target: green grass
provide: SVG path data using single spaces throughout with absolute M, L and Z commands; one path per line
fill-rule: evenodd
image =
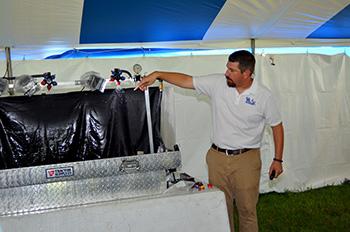
M 297 193 L 288 192 L 286 193 L 275 193 L 261 194 L 257 208 L 259 224 L 259 229 L 261 232 L 284 231 L 322 232 L 323 231 L 350 231 L 350 184 L 346 183 L 338 186 L 330 186 Z

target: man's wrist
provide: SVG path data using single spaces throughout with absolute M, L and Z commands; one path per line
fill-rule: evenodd
M 273 161 L 279 162 L 282 163 L 284 161 L 282 159 L 274 158 L 273 157 Z

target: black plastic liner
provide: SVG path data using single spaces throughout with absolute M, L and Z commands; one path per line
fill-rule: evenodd
M 25 96 L 0 98 L 0 169 L 5 169 L 88 160 L 136 155 L 138 151 L 150 153 L 144 92 L 125 89 L 120 91 L 112 90 L 107 90 L 103 93 L 97 92 L 77 92 L 49 95 L 38 95 L 30 97 Z M 160 117 L 161 93 L 157 87 L 149 88 L 154 145 L 155 152 L 162 143 L 160 133 Z

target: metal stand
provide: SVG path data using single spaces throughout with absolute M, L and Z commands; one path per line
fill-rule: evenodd
M 7 77 L 13 77 L 12 69 L 11 58 L 10 51 L 10 47 L 5 47 L 6 58 L 6 62 L 7 68 L 6 66 Z M 8 84 L 9 88 L 8 91 L 10 95 L 14 95 L 14 83 L 13 79 L 8 79 Z

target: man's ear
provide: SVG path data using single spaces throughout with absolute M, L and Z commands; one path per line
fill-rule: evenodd
M 252 77 L 251 76 L 251 71 L 248 69 L 246 69 L 243 73 L 245 79 Z

